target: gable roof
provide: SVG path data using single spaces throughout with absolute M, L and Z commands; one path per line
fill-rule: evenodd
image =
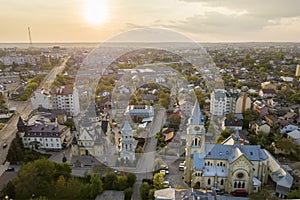
M 294 139 L 300 139 L 300 132 L 297 128 L 297 130 L 292 131 L 286 134 L 288 135 L 288 136 Z

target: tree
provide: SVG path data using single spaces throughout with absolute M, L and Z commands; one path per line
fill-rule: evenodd
M 171 114 L 169 118 L 169 127 L 172 128 L 176 129 L 177 131 L 179 128 L 179 127 L 181 120 L 181 116 L 177 114 Z
M 292 191 L 288 193 L 288 199 L 299 199 L 300 197 L 300 189 L 296 190 L 292 190 Z
M 117 183 L 117 176 L 114 172 L 110 171 L 109 171 L 104 178 L 104 189 L 107 190 L 111 190 L 116 188 L 114 188 L 116 181 Z
M 129 187 L 133 187 L 134 184 L 136 180 L 136 175 L 132 173 L 128 173 L 127 176 L 127 182 Z
M 98 174 L 92 174 L 90 179 L 89 190 L 89 198 L 95 199 L 95 197 L 99 194 L 103 192 L 103 184 Z
M 53 194 L 52 188 L 54 188 L 53 185 L 54 176 L 55 172 L 55 168 L 54 163 L 46 159 L 42 159 L 32 162 L 28 163 L 21 168 L 18 174 L 17 181 L 16 186 L 15 184 L 16 198 L 19 199 L 29 199 L 32 195 L 33 194 L 38 197 L 38 196 L 42 196 Z
M 132 193 L 133 191 L 131 187 L 127 188 L 124 190 L 125 197 L 125 200 L 131 200 Z
M 164 175 L 161 173 L 156 173 L 154 176 L 153 181 L 153 185 L 156 190 L 163 189 L 164 187 L 163 180 L 164 182 Z
M 140 187 L 140 193 L 142 200 L 144 200 L 148 199 L 149 192 L 150 190 L 150 186 L 147 182 L 143 182 L 141 186 Z

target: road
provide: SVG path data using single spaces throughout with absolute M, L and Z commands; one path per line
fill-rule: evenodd
M 133 189 L 132 200 L 140 200 L 141 198 L 139 190 L 140 187 L 144 178 L 152 178 L 152 172 L 154 168 L 154 162 L 156 153 L 156 149 L 157 139 L 155 138 L 156 134 L 157 133 L 161 130 L 163 121 L 165 116 L 165 110 L 163 109 L 159 109 L 155 115 L 154 121 L 152 122 L 148 136 L 146 139 L 145 147 L 144 148 L 144 152 L 141 158 L 140 158 L 134 173 L 136 174 L 137 178 L 136 182 L 134 185 Z
M 29 115 L 32 110 L 31 102 L 29 98 L 28 100 L 24 102 L 18 101 L 9 100 L 8 104 L 9 103 L 10 107 L 16 107 L 17 111 L 15 115 L 11 118 L 4 128 L 0 131 L 0 162 L 1 164 L 5 162 L 8 150 L 10 145 L 12 141 L 15 137 L 17 132 L 17 124 L 19 116 L 20 116 L 24 119 L 25 118 Z M 65 58 L 61 65 L 59 66 L 54 67 L 47 76 L 46 76 L 38 89 L 44 88 L 48 85 L 49 85 L 54 81 L 57 74 L 62 73 L 63 70 L 69 58 Z M 4 150 L 2 146 L 5 142 L 9 145 Z

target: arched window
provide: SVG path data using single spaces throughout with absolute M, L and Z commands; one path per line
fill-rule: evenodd
M 245 182 L 242 183 L 242 188 L 245 188 Z
M 125 144 L 125 148 L 127 151 L 128 146 L 127 148 L 127 144 Z
M 207 165 L 209 166 L 210 165 L 210 161 L 209 160 Z
M 207 182 L 208 185 L 212 184 L 211 183 L 210 177 Z
M 224 185 L 224 180 L 222 179 L 221 178 L 220 185 Z
M 219 166 L 219 163 L 216 165 Z
M 241 182 L 238 183 L 238 188 L 241 188 Z
M 220 166 L 224 165 L 222 164 L 224 163 L 220 162 Z
M 234 188 L 238 187 L 237 186 L 237 182 L 234 182 Z

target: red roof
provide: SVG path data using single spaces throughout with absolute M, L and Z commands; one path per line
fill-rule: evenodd
M 262 89 L 262 92 L 266 94 L 266 93 L 269 94 L 275 94 L 276 93 L 274 89 Z

